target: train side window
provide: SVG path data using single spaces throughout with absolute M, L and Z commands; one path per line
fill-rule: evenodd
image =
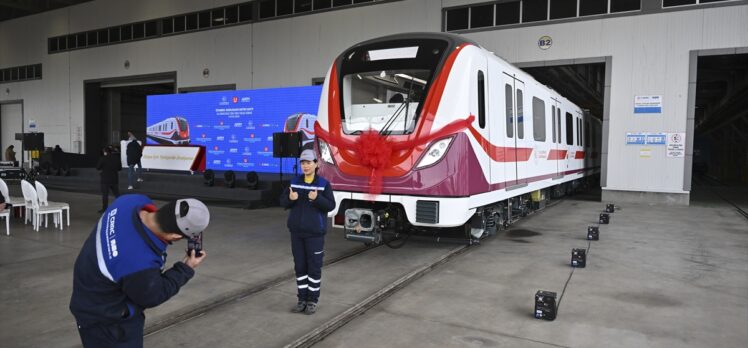
M 556 119 L 557 124 L 556 131 L 557 129 L 557 134 L 556 138 L 558 143 L 560 144 L 562 143 L 561 134 L 561 110 L 559 106 L 556 110 L 557 114 Z
M 506 83 L 505 88 L 506 112 L 506 123 L 507 137 L 513 137 L 513 114 L 512 91 L 512 86 Z
M 546 127 L 545 106 L 545 102 L 537 97 L 533 97 L 533 137 L 535 141 L 540 141 L 544 142 L 546 139 Z
M 574 139 L 573 140 L 574 135 L 573 131 L 574 125 L 573 120 L 573 116 L 572 114 L 567 112 L 566 115 L 566 141 L 567 145 L 573 145 Z
M 556 143 L 556 109 L 555 105 L 552 105 L 552 122 L 551 120 L 552 126 L 552 139 L 553 143 Z
M 485 105 L 485 80 L 483 71 L 479 70 L 477 78 L 478 86 L 478 108 L 479 124 L 480 128 L 484 129 L 486 124 Z
M 524 139 L 524 130 L 523 107 L 523 93 L 521 89 L 517 89 L 517 102 L 516 100 L 517 108 L 517 135 L 519 139 Z

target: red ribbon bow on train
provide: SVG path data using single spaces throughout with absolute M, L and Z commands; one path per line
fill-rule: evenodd
M 442 137 L 459 132 L 467 128 L 476 119 L 473 114 L 464 119 L 454 121 L 437 131 L 427 135 L 419 136 L 406 141 L 394 141 L 389 137 L 371 129 L 362 133 L 353 140 L 347 139 L 339 135 L 335 135 L 322 129 L 317 121 L 314 126 L 316 135 L 332 146 L 344 148 L 359 155 L 360 165 L 370 169 L 369 182 L 369 194 L 378 194 L 382 192 L 382 171 L 391 166 L 393 153 L 408 149 L 425 144 Z

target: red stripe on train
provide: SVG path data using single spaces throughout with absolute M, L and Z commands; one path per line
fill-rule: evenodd
M 471 125 L 468 128 L 485 153 L 494 161 L 499 162 L 523 162 L 528 161 L 533 150 L 532 148 L 499 147 L 492 144 L 486 139 Z
M 560 160 L 565 159 L 567 154 L 567 150 L 557 150 L 553 149 L 555 150 L 550 150 L 550 152 L 547 159 L 550 160 Z

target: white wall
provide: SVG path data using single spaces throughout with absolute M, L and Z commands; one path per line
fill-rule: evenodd
M 0 84 L 0 100 L 23 99 L 25 104 L 25 117 L 37 119 L 37 130 L 45 132 L 45 144 L 61 144 L 65 151 L 71 151 L 76 140 L 78 127 L 84 131 L 84 113 L 83 84 L 87 80 L 177 71 L 177 88 L 204 85 L 235 84 L 238 89 L 309 85 L 313 77 L 323 77 L 337 54 L 355 43 L 382 35 L 412 31 L 438 31 L 441 23 L 441 6 L 435 1 L 416 0 L 379 4 L 210 30 L 168 37 L 47 55 L 47 38 L 72 33 L 215 7 L 238 2 L 229 0 L 216 1 L 146 0 L 119 1 L 115 0 L 100 0 L 0 23 L 0 68 L 37 63 L 43 63 L 43 80 Z M 204 79 L 202 71 L 207 67 L 210 71 L 209 77 Z M 130 62 L 129 69 L 123 68 L 126 60 Z
M 640 157 L 641 146 L 625 145 L 625 133 L 630 132 L 686 132 L 689 70 L 689 52 L 693 50 L 740 47 L 748 47 L 748 6 L 734 6 L 612 18 L 511 29 L 469 33 L 465 35 L 514 63 L 547 61 L 612 56 L 611 95 L 610 99 L 607 162 L 607 190 L 683 193 L 685 158 L 667 158 L 664 146 L 650 146 L 651 158 Z M 663 95 L 663 111 L 662 115 L 633 116 L 634 95 Z M 537 40 L 544 35 L 552 36 L 553 46 L 547 50 L 538 49 Z
M 48 55 L 46 45 L 49 37 L 220 6 L 238 1 L 160 0 L 100 0 L 0 23 L 0 67 L 43 63 L 43 80 L 0 84 L 0 100 L 24 99 L 25 119 L 36 118 L 38 130 L 44 131 L 47 144 L 59 144 L 67 151 L 71 150 L 78 128 L 84 128 L 83 84 L 85 80 L 177 71 L 177 88 L 202 85 L 235 84 L 240 89 L 303 85 L 310 85 L 311 78 L 324 76 L 334 57 L 347 47 L 367 39 L 388 34 L 417 31 L 441 31 L 441 7 L 482 2 L 463 0 L 407 0 L 236 26 L 169 37 Z M 618 190 L 683 193 L 684 159 L 665 158 L 664 147 L 652 147 L 652 158 L 639 158 L 639 147 L 625 145 L 625 132 L 686 132 L 689 55 L 690 50 L 748 46 L 748 5 L 741 5 L 553 24 L 464 34 L 511 62 L 557 61 L 563 59 L 612 56 L 612 66 L 606 189 Z M 645 94 L 660 94 L 664 96 L 663 114 L 659 116 L 633 116 L 633 97 Z M 553 37 L 553 47 L 544 51 L 537 47 L 537 39 L 545 35 Z M 204 68 L 211 69 L 208 79 L 201 76 Z M 123 67 L 125 59 L 130 61 L 129 70 Z

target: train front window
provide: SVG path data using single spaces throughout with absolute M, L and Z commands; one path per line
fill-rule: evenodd
M 288 132 L 293 132 L 296 130 L 297 124 L 299 120 L 301 115 L 300 114 L 296 114 L 287 118 L 285 125 L 285 131 Z
M 426 70 L 383 70 L 376 72 L 359 73 L 345 76 L 343 82 L 345 99 L 344 103 L 346 116 L 343 123 L 343 130 L 348 134 L 353 134 L 370 129 L 388 134 L 407 134 L 412 132 L 415 126 L 416 112 L 425 97 L 425 92 L 430 73 Z
M 187 121 L 185 119 L 177 118 L 177 121 L 179 125 L 179 129 L 183 131 L 188 129 Z
M 344 54 L 340 69 L 341 118 L 343 131 L 347 134 L 360 134 L 365 131 L 372 130 L 385 134 L 410 134 L 415 130 L 424 101 L 427 95 L 436 71 L 444 56 L 448 45 L 446 41 L 431 39 L 421 40 L 399 40 L 376 43 L 357 48 Z

